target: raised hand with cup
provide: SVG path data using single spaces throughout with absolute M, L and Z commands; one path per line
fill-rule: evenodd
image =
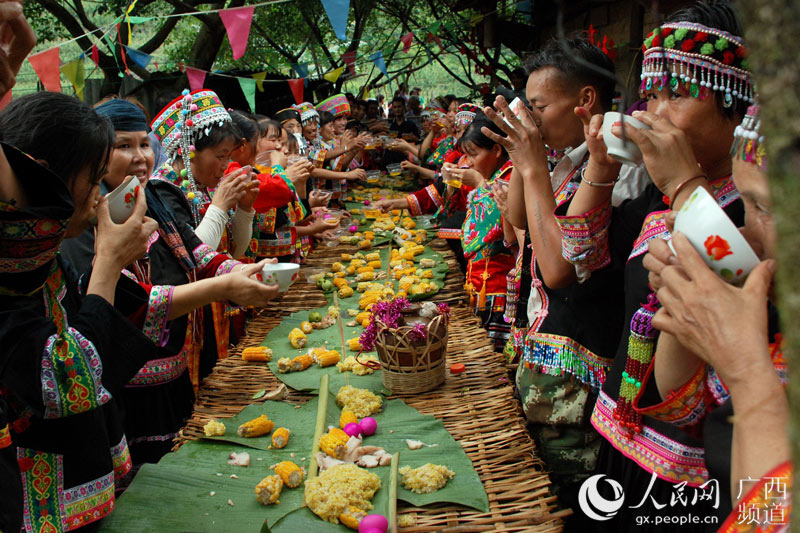
M 252 180 L 251 173 L 251 167 L 247 165 L 223 177 L 218 186 L 214 192 L 211 204 L 227 212 L 237 206 L 244 198 L 250 189 Z M 258 190 L 256 187 L 255 191 L 257 195 Z

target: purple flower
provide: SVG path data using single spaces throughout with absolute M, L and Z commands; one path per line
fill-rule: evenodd
M 427 325 L 423 323 L 419 323 L 412 327 L 412 328 L 409 332 L 409 337 L 413 340 L 418 341 L 426 339 L 427 335 Z
M 450 309 L 449 305 L 445 302 L 440 302 L 442 303 L 437 304 L 437 308 L 440 314 L 445 315 L 449 315 L 450 311 Z

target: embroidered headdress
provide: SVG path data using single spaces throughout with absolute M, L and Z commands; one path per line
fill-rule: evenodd
M 192 174 L 191 163 L 195 150 L 194 142 L 205 135 L 209 135 L 213 127 L 219 127 L 232 120 L 219 98 L 213 91 L 203 89 L 192 92 L 184 90 L 181 97 L 175 99 L 161 111 L 151 123 L 151 128 L 163 147 L 169 161 L 174 161 L 177 156 L 181 156 L 185 167 L 179 172 L 183 179 L 181 185 L 192 203 L 192 207 L 196 220 L 200 219 L 199 210 L 200 198 L 197 193 L 197 187 Z
M 737 126 L 734 132 L 734 142 L 732 148 L 732 157 L 739 157 L 743 160 L 754 164 L 766 170 L 766 154 L 764 144 L 764 136 L 759 133 L 760 130 L 761 120 L 759 116 L 760 106 L 757 104 L 749 107 L 745 116 L 741 124 Z
M 476 115 L 482 109 L 476 104 L 467 102 L 458 106 L 457 112 L 455 118 L 455 125 L 469 125 L 474 119 Z
M 275 114 L 275 119 L 282 124 L 289 120 L 294 119 L 301 123 L 301 117 L 299 112 L 294 108 L 286 108 L 279 111 Z
M 307 125 L 311 121 L 315 120 L 319 123 L 319 115 L 318 111 L 314 108 L 313 104 L 309 102 L 304 102 L 293 107 L 300 113 L 301 123 L 303 126 Z
M 747 50 L 741 37 L 696 23 L 678 22 L 665 24 L 653 30 L 645 40 L 643 45 L 644 55 L 640 88 L 641 92 L 655 88 L 662 91 L 668 83 L 674 91 L 681 83 L 693 97 L 704 99 L 713 91 L 718 92 L 725 107 L 731 107 L 736 99 L 755 104 L 756 93 L 747 60 Z
M 328 111 L 336 118 L 343 115 L 350 115 L 350 105 L 345 95 L 343 94 L 337 94 L 317 104 L 316 108 L 318 112 Z

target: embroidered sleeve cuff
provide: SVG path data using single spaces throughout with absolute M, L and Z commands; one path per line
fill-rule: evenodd
M 444 200 L 435 186 L 432 184 L 425 188 L 434 204 L 435 204 L 437 208 L 442 208 L 444 204 Z
M 708 410 L 706 394 L 707 365 L 701 365 L 689 381 L 676 391 L 670 392 L 665 400 L 660 403 L 651 406 L 643 407 L 638 407 L 638 397 L 634 402 L 634 409 L 641 414 L 682 427 L 693 427 L 703 420 Z M 651 377 L 653 362 L 648 373 L 648 378 Z
M 203 269 L 219 254 L 207 244 L 201 244 L 192 251 L 193 256 L 197 265 L 198 271 Z
M 149 301 L 142 331 L 150 340 L 160 347 L 164 346 L 167 342 L 169 338 L 168 319 L 174 287 L 167 285 L 156 285 L 151 288 L 149 296 Z
M 214 275 L 219 276 L 227 274 L 233 271 L 235 267 L 243 263 L 233 259 L 229 259 L 222 262 L 217 269 Z
M 409 211 L 411 214 L 411 216 L 418 216 L 422 214 L 421 208 L 419 202 L 414 194 L 410 194 L 405 198 L 409 206 Z
M 569 262 L 592 270 L 596 270 L 610 264 L 610 255 L 608 245 L 608 231 L 611 219 L 612 209 L 610 203 L 596 208 L 585 214 L 577 216 L 556 216 L 558 222 L 562 232 L 562 255 Z

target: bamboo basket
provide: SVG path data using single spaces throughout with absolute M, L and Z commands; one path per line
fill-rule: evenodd
M 446 370 L 446 357 L 448 338 L 448 327 L 446 317 L 438 315 L 428 322 L 428 333 L 424 339 L 418 339 L 412 333 L 413 326 L 403 326 L 396 328 L 389 328 L 379 321 L 379 331 L 376 337 L 375 345 L 380 361 L 384 385 L 395 394 L 410 394 L 428 391 L 437 387 L 444 381 Z

